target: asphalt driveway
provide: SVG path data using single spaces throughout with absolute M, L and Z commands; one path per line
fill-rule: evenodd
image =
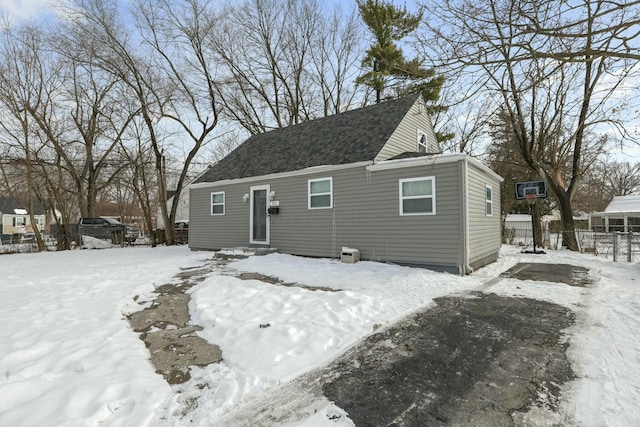
M 549 425 L 561 425 L 562 421 L 556 413 L 560 390 L 563 384 L 573 379 L 574 375 L 566 355 L 568 344 L 563 338 L 563 330 L 574 324 L 575 314 L 564 306 L 527 298 L 504 297 L 491 293 L 491 287 L 504 278 L 523 280 L 539 280 L 564 283 L 574 286 L 589 286 L 588 270 L 573 265 L 521 263 L 486 283 L 479 291 L 460 296 L 437 298 L 436 304 L 370 336 L 329 365 L 305 375 L 288 384 L 273 389 L 228 416 L 221 425 L 248 426 L 275 426 L 303 420 L 308 416 L 309 403 L 325 398 L 346 412 L 355 426 L 519 426 L 537 424 L 529 418 L 532 410 Z M 160 295 L 158 302 L 139 314 L 140 319 L 131 319 L 147 342 L 151 334 L 147 329 L 168 322 L 159 315 L 175 317 L 178 311 L 173 301 L 184 296 L 184 290 L 199 280 L 204 271 L 186 272 L 185 283 Z M 176 342 L 167 346 L 173 335 L 160 336 L 164 348 L 180 347 L 188 357 L 172 358 L 168 368 L 151 359 L 169 381 L 181 382 L 189 378 L 174 372 L 188 372 L 188 365 L 195 364 L 201 344 Z M 335 414 L 336 422 L 343 415 Z
M 290 383 L 269 391 L 261 398 L 251 402 L 224 420 L 222 425 L 249 426 L 274 426 L 304 421 L 309 415 L 309 404 L 315 400 L 326 398 L 345 411 L 356 426 L 485 426 L 490 427 L 539 425 L 541 420 L 547 425 L 563 425 L 563 419 L 556 413 L 560 389 L 563 384 L 573 379 L 574 375 L 566 355 L 568 345 L 561 332 L 575 323 L 575 314 L 564 306 L 527 298 L 502 297 L 491 293 L 491 287 L 504 278 L 527 280 L 561 282 L 574 286 L 589 286 L 588 269 L 565 264 L 521 263 L 486 283 L 480 291 L 458 297 L 436 298 L 436 305 L 417 313 L 386 329 L 370 336 L 328 366 L 309 373 Z M 330 420 L 338 422 L 343 414 L 336 412 Z

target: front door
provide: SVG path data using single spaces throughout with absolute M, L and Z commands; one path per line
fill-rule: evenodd
M 251 197 L 250 232 L 250 244 L 261 244 L 265 245 L 269 244 L 269 224 L 267 212 L 268 206 L 268 196 L 270 189 L 269 185 L 259 186 L 251 187 L 250 192 Z

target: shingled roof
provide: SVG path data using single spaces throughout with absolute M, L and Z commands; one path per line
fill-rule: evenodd
M 245 142 L 202 175 L 195 182 L 212 182 L 229 179 L 236 179 L 304 169 L 313 166 L 348 164 L 363 161 L 372 161 L 380 151 L 418 98 L 418 94 L 354 110 L 251 136 Z
M 26 210 L 28 208 L 28 204 L 25 202 L 23 203 L 11 197 L 0 197 L 0 214 L 15 214 L 15 209 L 22 209 Z M 34 215 L 42 215 L 44 212 L 40 202 L 36 200 L 33 205 L 34 207 Z

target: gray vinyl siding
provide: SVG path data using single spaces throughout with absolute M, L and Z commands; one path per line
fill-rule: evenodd
M 468 188 L 469 236 L 468 240 L 470 249 L 469 262 L 475 268 L 489 263 L 497 258 L 501 243 L 500 230 L 500 183 L 495 177 L 471 163 L 468 163 Z M 485 193 L 487 184 L 492 187 L 493 213 L 490 217 L 486 215 Z
M 405 152 L 416 152 L 418 145 L 418 130 L 427 136 L 428 146 L 429 153 L 436 153 L 440 152 L 436 137 L 426 108 L 422 100 L 418 99 L 405 116 L 389 139 L 375 158 L 375 162 L 387 160 Z
M 204 188 L 191 188 L 190 246 L 194 249 L 214 249 L 249 245 L 249 203 L 242 202 L 242 195 L 249 192 L 251 186 L 269 184 L 279 204 L 280 213 L 270 217 L 270 246 L 282 252 L 299 255 L 338 258 L 343 246 L 360 249 L 362 259 L 423 266 L 457 273 L 460 260 L 461 207 L 459 194 L 460 184 L 458 169 L 458 162 L 368 172 L 364 166 L 317 173 L 276 178 Z M 399 179 L 435 176 L 436 202 L 436 215 L 401 216 L 399 210 Z M 333 177 L 333 208 L 308 210 L 308 179 Z M 210 192 L 225 190 L 226 211 L 224 216 L 210 216 Z
M 314 172 L 263 178 L 191 188 L 190 223 L 190 247 L 194 249 L 215 249 L 250 246 L 250 202 L 243 201 L 243 195 L 249 193 L 252 186 L 269 185 L 281 212 L 270 216 L 270 246 L 282 252 L 297 255 L 338 258 L 343 246 L 360 249 L 362 259 L 420 266 L 458 273 L 466 262 L 476 268 L 496 260 L 500 246 L 500 181 L 494 174 L 471 161 L 439 161 L 436 157 L 432 162 L 422 160 L 369 170 L 364 165 Z M 404 178 L 435 177 L 435 215 L 400 216 L 399 181 Z M 333 209 L 308 209 L 308 180 L 330 177 L 333 183 Z M 211 216 L 211 192 L 225 191 L 225 216 Z M 487 216 L 485 209 L 485 185 L 491 185 L 493 193 L 493 216 Z M 465 164 L 468 181 L 464 192 Z M 465 240 L 468 244 L 469 260 L 465 259 L 468 250 L 464 246 Z
M 249 246 L 249 203 L 243 201 L 243 195 L 248 192 L 248 188 L 244 189 L 245 185 L 231 184 L 223 186 L 214 186 L 203 188 L 190 188 L 190 221 L 189 246 L 193 249 L 217 250 L 222 248 L 235 247 L 244 247 Z M 211 192 L 225 191 L 225 215 L 211 216 Z
M 344 199 L 340 201 L 341 206 L 338 210 L 337 245 L 360 249 L 362 257 L 370 260 L 429 266 L 433 268 L 452 270 L 457 267 L 460 250 L 459 227 L 460 214 L 458 194 L 458 177 L 455 171 L 455 164 L 443 164 L 376 171 L 370 172 L 368 177 L 360 175 L 343 183 Z M 399 204 L 399 179 L 429 177 L 434 176 L 436 196 L 435 203 L 436 215 L 401 216 Z

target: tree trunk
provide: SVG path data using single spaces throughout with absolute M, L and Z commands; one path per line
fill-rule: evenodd
M 33 211 L 33 202 L 30 198 L 29 203 L 29 216 L 38 249 L 39 253 L 45 250 L 45 246 L 39 229 L 38 228 Z
M 158 178 L 159 195 L 161 212 L 165 228 L 165 245 L 169 246 L 174 245 L 174 240 L 173 223 L 170 216 L 171 214 L 167 206 L 168 196 L 167 198 L 166 175 L 166 164 L 165 166 L 166 159 L 163 152 L 161 155 L 158 150 L 155 150 L 157 156 L 159 153 L 159 158 L 157 158 L 156 165 L 157 170 L 156 171 Z
M 537 202 L 531 205 L 531 210 L 533 226 L 535 230 L 534 234 L 535 238 L 535 242 L 534 243 L 536 247 L 541 248 L 545 247 L 545 243 L 544 238 L 543 231 L 541 223 L 540 210 Z
M 579 251 L 578 243 L 576 238 L 575 227 L 571 205 L 570 195 L 565 192 L 562 192 L 557 195 L 556 199 L 559 205 L 561 215 L 562 227 L 562 246 L 574 251 Z

